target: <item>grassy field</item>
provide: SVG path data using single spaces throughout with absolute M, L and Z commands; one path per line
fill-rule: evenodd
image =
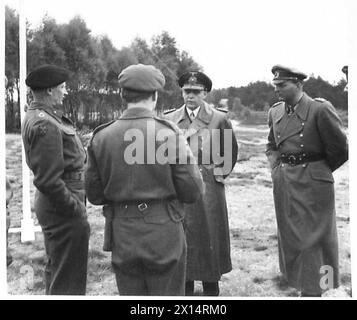
M 227 180 L 226 191 L 229 214 L 233 271 L 223 276 L 221 284 L 221 296 L 242 297 L 294 297 L 299 294 L 295 289 L 289 288 L 279 274 L 275 215 L 274 211 L 271 178 L 264 152 L 264 146 L 267 134 L 266 126 L 239 126 L 235 121 L 234 126 L 240 144 L 239 155 L 239 160 L 232 174 Z M 21 243 L 19 234 L 10 234 L 10 246 L 14 261 L 12 265 L 8 267 L 8 293 L 15 295 L 37 295 L 44 294 L 43 272 L 46 259 L 44 249 L 42 233 L 36 233 L 36 241 L 29 243 Z M 101 212 L 101 208 L 88 204 L 87 208 L 91 229 L 87 295 L 118 295 L 114 274 L 111 270 L 110 253 L 102 252 L 104 221 Z M 326 292 L 323 296 L 338 297 L 349 297 L 351 293 L 349 203 L 348 195 L 349 179 L 348 163 L 334 173 L 335 180 L 337 221 L 339 239 L 341 284 L 340 288 Z M 11 177 L 14 188 L 14 197 L 10 205 L 10 210 L 12 218 L 12 228 L 20 225 L 22 181 L 21 174 L 21 140 L 19 135 L 8 134 L 6 138 L 7 150 L 7 175 Z M 202 295 L 202 289 L 198 286 L 196 295 Z M 31 197 L 33 202 L 34 189 L 31 184 Z

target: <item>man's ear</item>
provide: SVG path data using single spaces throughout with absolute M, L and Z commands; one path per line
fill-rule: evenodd
M 48 88 L 47 87 L 46 92 L 48 95 L 52 95 L 52 88 Z
M 204 90 L 203 93 L 203 98 L 204 100 L 207 96 L 208 92 Z

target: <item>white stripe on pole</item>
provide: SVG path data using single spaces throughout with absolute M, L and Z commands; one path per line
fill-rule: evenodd
M 30 173 L 26 163 L 25 156 L 24 148 L 22 146 L 22 178 L 23 186 L 22 184 L 23 216 L 21 222 L 21 242 L 31 241 L 35 240 L 35 231 L 34 222 L 32 218 L 31 212 L 30 191 Z M 26 73 L 26 25 L 25 2 L 24 0 L 20 0 L 19 27 L 19 37 L 20 59 L 20 113 L 21 121 L 23 120 L 25 115 L 26 95 L 27 88 L 25 83 Z

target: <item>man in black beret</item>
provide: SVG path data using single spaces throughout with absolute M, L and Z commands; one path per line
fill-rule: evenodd
M 225 179 L 231 173 L 237 160 L 238 146 L 231 124 L 226 115 L 227 111 L 213 108 L 204 101 L 212 86 L 212 82 L 209 77 L 202 72 L 196 71 L 191 71 L 184 74 L 179 78 L 178 83 L 182 89 L 182 93 L 185 104 L 178 109 L 165 112 L 167 118 L 177 124 L 184 133 L 187 140 L 197 161 L 205 183 L 206 191 L 195 203 L 185 205 L 185 230 L 188 247 L 187 260 L 187 269 L 186 295 L 194 295 L 194 280 L 202 281 L 204 296 L 219 296 L 219 282 L 221 275 L 232 270 L 230 251 L 230 238 L 227 207 L 225 193 Z
M 301 291 L 301 296 L 309 297 L 320 296 L 325 290 L 338 287 L 339 281 L 338 243 L 335 216 L 334 189 L 334 179 L 332 173 L 348 159 L 348 151 L 347 140 L 341 125 L 341 121 L 331 103 L 321 98 L 311 99 L 303 90 L 303 81 L 308 77 L 304 73 L 292 68 L 279 65 L 272 67 L 274 87 L 281 101 L 273 105 L 269 111 L 269 132 L 266 153 L 272 170 L 273 190 L 278 230 L 279 260 L 281 272 L 290 285 Z
M 88 165 L 86 171 L 85 187 L 89 202 L 98 205 L 104 205 L 103 213 L 106 219 L 104 250 L 112 251 L 112 263 L 120 295 L 184 295 L 185 282 L 186 244 L 182 223 L 183 215 L 183 203 L 192 203 L 201 195 L 203 186 L 200 173 L 190 150 L 178 128 L 172 123 L 157 117 L 154 112 L 159 92 L 166 82 L 163 74 L 153 66 L 139 64 L 127 67 L 119 74 L 119 85 L 121 89 L 121 96 L 128 108 L 119 119 L 95 128 L 88 150 Z M 161 150 L 166 150 L 173 156 L 167 162 L 159 156 Z M 184 161 L 180 164 L 183 155 Z
M 34 174 L 33 182 L 36 188 L 35 201 L 35 212 L 43 232 L 46 252 L 48 259 L 45 271 L 46 294 L 55 295 L 84 295 L 86 291 L 87 262 L 89 234 L 90 230 L 86 213 L 84 187 L 84 167 L 86 159 L 86 152 L 72 122 L 64 114 L 62 103 L 64 97 L 67 93 L 65 82 L 68 78 L 68 71 L 63 68 L 52 65 L 44 65 L 33 70 L 26 78 L 26 84 L 30 87 L 33 99 L 26 113 L 22 126 L 22 137 L 24 145 L 27 164 Z

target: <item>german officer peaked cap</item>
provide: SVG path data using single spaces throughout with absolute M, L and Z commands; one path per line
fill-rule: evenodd
M 31 89 L 35 90 L 51 88 L 55 87 L 64 82 L 69 78 L 69 71 L 64 68 L 58 66 L 45 64 L 39 67 L 30 72 L 27 77 L 25 81 L 26 85 L 30 87 Z
M 144 92 L 153 92 L 159 90 L 163 88 L 165 84 L 165 78 L 160 70 L 151 65 L 135 64 L 137 65 L 132 65 L 126 68 L 119 74 L 118 78 L 120 87 L 126 89 Z
M 183 89 L 200 90 L 204 90 L 208 92 L 211 91 L 212 87 L 212 82 L 210 78 L 202 72 L 196 71 L 191 71 L 184 74 L 178 79 L 178 83 L 181 88 Z
M 289 80 L 301 81 L 307 78 L 306 74 L 296 69 L 280 65 L 276 65 L 272 67 L 272 72 L 274 76 L 273 81 L 275 83 L 280 83 L 284 81 Z

